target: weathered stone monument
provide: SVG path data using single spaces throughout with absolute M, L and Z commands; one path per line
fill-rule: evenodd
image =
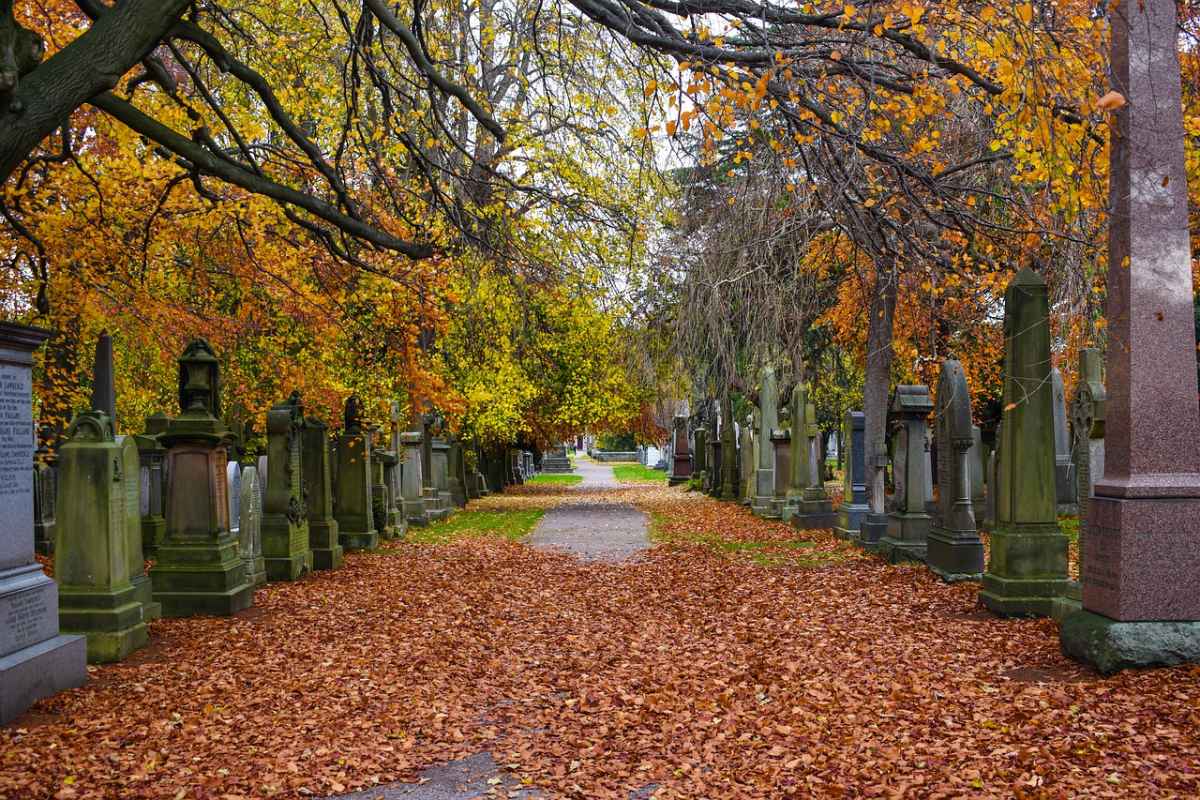
M 374 522 L 372 495 L 372 433 L 362 422 L 360 402 L 356 396 L 351 396 L 345 403 L 343 431 L 337 436 L 337 454 L 335 518 L 338 524 L 339 541 L 345 551 L 372 550 L 378 546 L 379 535 Z
M 167 525 L 151 575 L 155 600 L 162 603 L 163 615 L 176 617 L 196 614 L 229 615 L 248 607 L 252 602 L 252 589 L 228 519 L 226 460 L 229 435 L 220 418 L 219 364 L 208 342 L 198 338 L 188 345 L 179 360 L 179 415 L 172 418 L 158 439 L 168 448 L 166 467 L 168 482 L 166 497 Z
M 448 443 L 447 456 L 448 460 L 448 482 L 450 502 L 456 507 L 461 508 L 465 507 L 467 502 L 464 456 L 461 442 L 453 440 Z
M 302 431 L 304 422 L 303 409 L 298 393 L 293 393 L 288 400 L 273 407 L 267 413 L 267 442 L 268 470 L 261 531 L 263 555 L 269 581 L 294 581 L 312 568 L 306 506 L 303 494 Z
M 34 505 L 34 529 L 35 551 L 43 555 L 52 555 L 56 536 L 57 458 L 43 445 L 39 446 L 35 454 L 33 483 Z
M 226 468 L 227 476 L 227 483 L 229 488 L 228 497 L 230 529 L 235 538 L 239 538 L 240 528 L 241 478 L 242 471 L 240 465 L 235 461 L 229 461 Z
M 889 512 L 887 534 L 876 545 L 877 551 L 894 563 L 904 561 L 924 561 L 926 557 L 927 539 L 932 519 L 926 510 L 929 491 L 927 485 L 927 420 L 934 407 L 927 387 L 918 385 L 902 385 L 895 388 L 889 414 L 895 426 L 895 442 L 894 471 L 895 499 L 894 508 Z
M 756 445 L 754 436 L 755 418 L 753 413 L 747 416 L 741 427 L 738 451 L 739 455 L 738 496 L 743 505 L 750 505 L 753 496 L 756 476 L 755 469 L 757 462 L 755 449 Z
M 542 468 L 544 473 L 552 474 L 561 473 L 570 473 L 572 470 L 565 445 L 560 444 L 553 447 L 543 458 Z
M 388 470 L 399 464 L 395 454 L 382 448 L 377 448 L 372 452 L 371 465 L 371 488 L 373 521 L 381 539 L 388 540 L 398 538 L 400 534 L 395 524 L 399 514 L 391 507 L 388 488 Z M 379 441 L 382 433 L 378 427 L 371 428 L 373 441 Z
M 710 478 L 709 469 L 709 462 L 708 431 L 702 424 L 693 429 L 692 437 L 694 460 L 694 477 L 700 482 L 702 490 Z
M 738 455 L 736 428 L 732 408 L 732 398 L 727 390 L 722 400 L 721 428 L 720 433 L 722 457 L 721 462 L 721 478 L 720 499 L 728 501 L 736 500 L 739 496 L 738 483 L 738 475 L 740 463 Z
M 760 371 L 759 406 L 758 426 L 755 432 L 758 445 L 758 458 L 754 496 L 752 502 L 752 510 L 758 516 L 766 518 L 778 518 L 780 514 L 775 495 L 775 466 L 776 462 L 772 434 L 778 426 L 778 399 L 776 377 L 773 367 L 767 366 Z
M 1123 4 L 1112 12 L 1111 70 L 1115 87 L 1129 102 L 1115 111 L 1111 149 L 1109 264 L 1107 279 L 1108 344 L 1106 352 L 1105 465 L 1088 506 L 1082 574 L 1084 610 L 1066 617 L 1060 630 L 1064 653 L 1109 672 L 1124 668 L 1200 661 L 1200 415 L 1197 411 L 1196 345 L 1176 4 L 1170 0 Z
M 1071 406 L 1071 416 L 1073 435 L 1073 459 L 1076 467 L 1077 501 L 1081 536 L 1080 541 L 1081 552 L 1083 547 L 1083 534 L 1087 529 L 1088 508 L 1094 485 L 1104 474 L 1105 450 L 1104 440 L 1106 396 L 1102 360 L 1099 350 L 1084 347 L 1079 353 L 1079 369 L 1076 393 Z
M 1078 514 L 1075 467 L 1072 458 L 1066 410 L 1065 390 L 1062 375 L 1058 367 L 1053 367 L 1050 374 L 1053 399 L 1053 418 L 1055 457 L 1056 512 L 1059 516 Z
M 306 505 L 309 544 L 313 570 L 330 570 L 339 568 L 344 562 L 344 551 L 340 542 L 338 523 L 333 513 L 332 478 L 329 451 L 329 437 L 328 426 L 321 420 L 311 416 L 305 419 L 301 433 L 303 482 Z
M 243 470 L 240 494 L 238 535 L 239 551 L 246 568 L 247 580 L 253 588 L 265 585 L 267 581 L 261 545 L 262 492 L 259 483 L 257 468 L 253 466 L 248 466 Z
M 974 466 L 970 454 L 979 430 L 972 423 L 969 389 L 961 364 L 955 360 L 945 360 L 942 365 L 936 396 L 936 432 L 938 467 L 938 494 L 935 518 L 927 538 L 926 563 L 933 572 L 946 581 L 975 580 L 981 576 L 984 566 L 984 548 L 976 528 L 972 495 L 972 470 Z
M 841 539 L 853 540 L 858 538 L 862 519 L 869 510 L 866 498 L 865 473 L 865 414 L 861 411 L 852 410 L 845 413 L 843 438 L 845 451 L 843 459 L 844 467 L 843 499 L 837 510 L 837 523 L 834 529 L 836 535 Z
M 671 472 L 668 480 L 669 485 L 676 486 L 687 482 L 693 474 L 693 468 L 689 446 L 688 421 L 686 415 L 676 415 L 673 420 L 672 443 L 672 455 Z
M 449 447 L 445 440 L 439 436 L 434 436 L 431 443 L 431 455 L 432 475 L 438 518 L 443 519 L 449 516 L 453 511 L 450 500 L 449 471 Z M 526 479 L 526 463 L 523 451 L 516 451 L 518 468 L 522 481 Z
M 810 398 L 807 385 L 799 383 L 793 392 L 792 415 L 792 480 L 791 495 L 796 498 L 796 507 L 789 521 L 795 527 L 802 530 L 832 528 L 839 522 L 826 489 L 821 471 L 819 454 L 821 443 L 821 436 L 816 417 L 816 409 Z
M 423 495 L 422 450 L 422 435 L 420 431 L 405 431 L 399 435 L 399 444 L 404 457 L 401 473 L 401 507 L 407 524 L 419 527 L 428 526 L 429 520 Z
M 972 444 L 968 454 L 970 469 L 971 494 L 973 511 L 977 524 L 982 518 L 985 512 L 986 495 L 982 436 L 982 432 L 979 426 L 972 425 Z
M 34 556 L 33 477 L 30 467 L 34 446 L 32 411 L 32 352 L 50 336 L 47 331 L 0 321 L 0 725 L 14 720 L 37 700 L 86 682 L 86 644 L 85 637 L 59 634 L 58 585 L 47 576 Z
M 1005 343 L 1002 429 L 998 436 L 999 454 L 996 479 L 996 519 L 991 531 L 989 562 L 983 580 L 982 602 L 991 610 L 1001 615 L 1049 616 L 1053 599 L 1064 592 L 1067 576 L 1067 540 L 1057 526 L 1052 383 L 1050 375 L 1050 346 L 1047 287 L 1040 275 L 1026 267 L 1015 276 L 1006 291 L 1004 326 Z

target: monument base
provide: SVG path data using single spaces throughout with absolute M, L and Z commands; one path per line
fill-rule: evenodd
M 668 486 L 678 486 L 686 483 L 690 480 L 690 476 L 685 476 L 671 475 L 668 479 Z
M 246 567 L 246 578 L 252 589 L 266 585 L 267 581 L 264 559 L 260 556 L 246 558 L 243 560 Z
M 148 635 L 143 617 L 143 607 L 134 586 L 113 591 L 95 590 L 75 590 L 70 587 L 59 587 L 59 625 L 61 633 L 83 635 L 86 640 L 87 662 L 92 663 L 105 663 L 118 662 L 148 643 Z
M 159 544 L 165 539 L 166 531 L 166 522 L 163 516 L 143 517 L 141 522 L 143 558 L 153 558 L 157 552 Z
M 1067 552 L 1068 540 L 1059 530 L 1056 523 L 1031 523 L 1024 525 L 997 525 L 991 533 L 989 563 L 983 578 L 983 590 L 980 596 L 985 606 L 1001 616 L 1050 616 L 1054 599 L 1065 594 L 1068 584 Z
M 379 535 L 377 531 L 373 530 L 366 532 L 346 531 L 348 530 L 339 530 L 339 542 L 345 552 L 362 551 L 369 551 L 377 549 L 379 545 Z
M 838 507 L 836 523 L 833 527 L 835 536 L 844 540 L 853 541 L 859 538 L 862 521 L 869 511 L 869 507 L 865 504 L 854 504 L 843 504 Z
M 340 567 L 344 561 L 344 552 L 339 542 L 338 531 L 338 523 L 332 519 L 314 520 L 310 519 L 308 525 L 312 570 L 331 570 Z
M 782 511 L 780 507 L 780 501 L 773 496 L 756 496 L 752 499 L 751 508 L 754 515 L 764 519 L 780 519 Z
M 926 545 L 926 562 L 930 569 L 945 582 L 956 582 L 970 580 L 980 580 L 984 570 L 984 551 L 982 542 L 975 531 L 970 531 L 965 535 L 957 531 L 944 530 L 935 526 L 928 535 Z
M 247 579 L 245 561 L 237 555 L 238 542 L 227 534 L 216 541 L 190 542 L 164 542 L 159 549 L 159 559 L 149 573 L 154 589 L 154 599 L 162 604 L 162 614 L 166 617 L 183 617 L 201 614 L 226 617 L 249 607 L 253 600 L 253 587 Z
M 311 567 L 311 560 L 307 524 L 291 522 L 288 518 L 273 514 L 263 516 L 261 527 L 262 552 L 268 580 L 273 582 L 298 580 Z
M 1052 601 L 1051 616 L 1060 626 L 1069 615 L 1083 610 L 1082 605 L 1082 588 L 1079 581 L 1069 581 L 1064 595 L 1056 598 Z
M 430 520 L 426 512 L 423 501 L 417 500 L 405 500 L 403 503 L 403 508 L 406 521 L 409 526 L 420 527 L 425 527 L 430 524 Z
M 1142 621 L 1122 622 L 1084 610 L 1069 615 L 1063 621 L 1060 630 L 1061 651 L 1069 657 L 1091 666 L 1106 675 L 1128 668 L 1171 666 L 1188 663 L 1200 663 L 1200 621 Z
M 462 508 L 466 506 L 467 498 L 465 489 L 459 481 L 451 479 L 449 488 L 450 502 L 454 507 Z
M 797 509 L 789 521 L 792 526 L 799 530 L 833 529 L 838 525 L 838 514 L 833 509 L 831 502 L 823 490 L 811 494 L 806 490 L 806 496 L 801 499 Z
M 162 615 L 161 604 L 153 599 L 153 585 L 147 574 L 143 573 L 134 577 L 131 582 L 134 588 L 137 599 L 143 606 L 143 621 L 148 622 L 159 619 Z
M 913 513 L 896 511 L 888 515 L 887 533 L 875 546 L 874 551 L 892 563 L 901 563 L 908 562 L 925 563 L 927 554 L 927 541 L 931 523 L 930 515 L 921 512 Z
M 855 542 L 865 549 L 872 551 L 887 534 L 888 524 L 887 514 L 878 514 L 868 511 L 861 519 L 858 535 Z
M 85 637 L 74 635 L 56 635 L 51 639 L 32 645 L 0 658 L 0 726 L 14 721 L 35 702 L 68 689 L 83 686 L 87 679 L 86 663 L 87 647 Z

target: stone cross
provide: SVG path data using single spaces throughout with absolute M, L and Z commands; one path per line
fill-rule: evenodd
M 991 532 L 989 564 L 983 578 L 982 602 L 994 612 L 1006 616 L 1049 616 L 1055 598 L 1062 594 L 1067 585 L 1067 540 L 1058 528 L 1056 514 L 1055 451 L 1047 287 L 1041 275 L 1026 267 L 1014 277 L 1005 292 L 1003 424 L 998 440 L 999 454 L 996 485 L 996 521 Z
M 1060 516 L 1077 514 L 1078 510 L 1076 504 L 1076 475 L 1071 456 L 1070 434 L 1067 419 L 1065 392 L 1062 374 L 1055 366 L 1050 373 L 1053 398 L 1053 418 L 1055 457 L 1056 513 Z
M 977 532 L 973 509 L 970 453 L 978 429 L 973 426 L 969 392 L 962 366 L 957 360 L 945 360 L 942 365 L 937 391 L 936 428 L 938 463 L 938 490 L 937 513 L 927 539 L 926 561 L 931 570 L 947 581 L 978 579 L 984 567 L 984 548 Z

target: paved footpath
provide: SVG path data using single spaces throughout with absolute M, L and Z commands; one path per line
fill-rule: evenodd
M 583 476 L 583 481 L 568 489 L 569 493 L 582 495 L 583 502 L 568 503 L 547 511 L 529 538 L 529 544 L 536 547 L 566 550 L 585 561 L 622 561 L 651 546 L 646 515 L 629 504 L 609 502 L 599 499 L 605 492 L 619 487 L 610 465 L 579 459 L 575 471 Z M 467 800 L 484 797 L 502 797 L 526 800 L 545 797 L 537 789 L 523 787 L 495 762 L 491 754 L 484 752 L 453 762 L 431 767 L 421 772 L 419 782 L 384 785 L 329 800 Z M 651 795 L 655 787 L 650 785 L 629 793 L 630 800 L 643 800 Z M 596 502 L 587 502 L 587 494 L 597 494 Z
M 534 547 L 565 550 L 585 560 L 623 561 L 650 547 L 646 515 L 629 504 L 598 501 L 595 502 L 569 503 L 547 510 L 528 541 Z M 571 493 L 600 495 L 621 485 L 615 480 L 611 466 L 590 461 L 578 460 L 576 471 L 584 477 L 582 482 L 571 488 Z

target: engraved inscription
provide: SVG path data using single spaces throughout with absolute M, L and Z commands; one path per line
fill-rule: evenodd
M 32 486 L 31 468 L 33 448 L 33 426 L 31 412 L 31 382 L 28 368 L 9 364 L 0 364 L 0 498 L 9 501 L 14 497 L 31 498 L 25 501 L 31 504 Z
M 1119 589 L 1120 575 L 1116 567 L 1118 563 L 1119 531 L 1115 527 L 1097 525 L 1092 523 L 1087 531 L 1087 547 L 1083 569 L 1083 577 L 1087 584 L 1106 590 L 1115 591 Z
M 14 651 L 42 641 L 47 638 L 43 629 L 45 621 L 51 614 L 46 592 L 38 590 L 17 593 L 6 598 L 9 606 L 0 613 L 5 635 L 0 637 L 1 641 Z

